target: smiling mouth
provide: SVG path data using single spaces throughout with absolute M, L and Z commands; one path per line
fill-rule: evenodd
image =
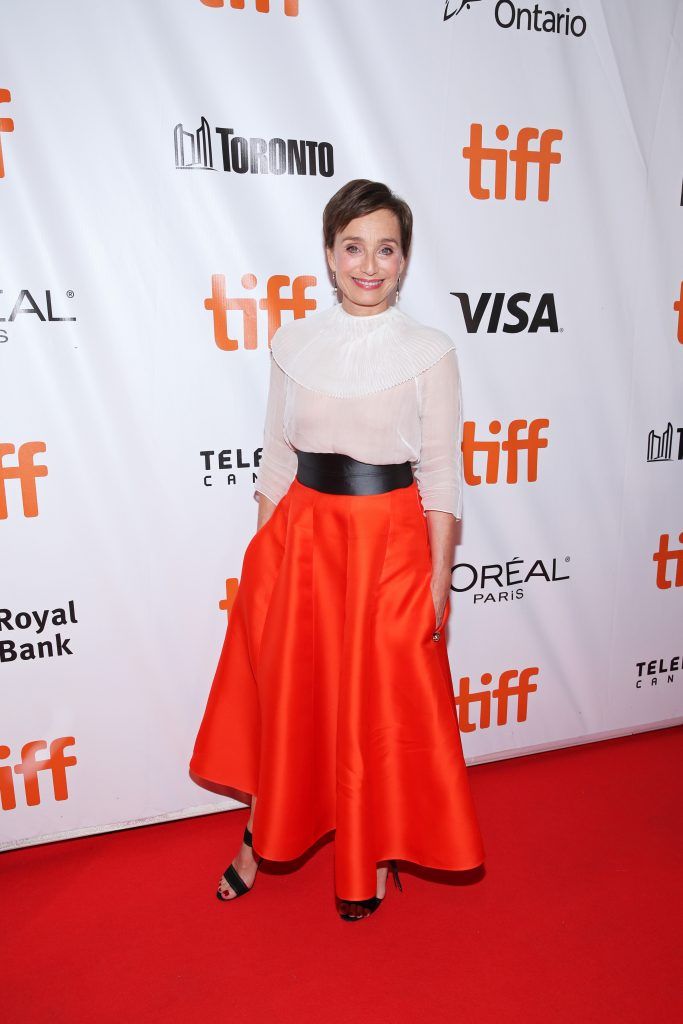
M 361 279 L 353 277 L 352 279 L 356 285 L 360 287 L 364 290 L 374 290 L 381 286 L 385 282 L 381 279 L 374 279 L 370 280 L 366 279 Z

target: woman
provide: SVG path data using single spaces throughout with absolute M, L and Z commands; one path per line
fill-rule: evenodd
M 412 215 L 408 205 L 382 184 L 358 178 L 341 188 L 325 207 L 322 230 L 338 301 L 332 308 L 282 326 L 273 337 L 263 452 L 257 479 L 258 529 L 245 551 L 240 584 L 190 766 L 195 774 L 253 796 L 243 844 L 219 883 L 218 899 L 231 900 L 251 890 L 260 858 L 292 861 L 330 830 L 335 830 L 335 887 L 343 920 L 360 920 L 377 909 L 385 893 L 388 865 L 401 889 L 395 858 L 448 870 L 470 869 L 483 862 L 484 853 L 464 765 L 443 626 L 447 622 L 456 525 L 462 509 L 462 417 L 460 377 L 455 345 L 443 332 L 420 325 L 395 305 L 412 235 Z

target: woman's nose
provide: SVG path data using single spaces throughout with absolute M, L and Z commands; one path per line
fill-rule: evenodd
M 376 270 L 376 258 L 374 253 L 367 253 L 364 258 L 362 264 L 362 271 L 368 276 L 373 276 Z

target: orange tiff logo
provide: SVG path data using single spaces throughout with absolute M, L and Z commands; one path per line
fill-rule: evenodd
M 247 297 L 233 298 L 228 296 L 225 275 L 211 275 L 211 296 L 204 301 L 204 307 L 213 314 L 214 339 L 217 346 L 224 351 L 234 351 L 240 348 L 240 342 L 228 334 L 228 311 L 240 312 L 243 343 L 244 349 L 256 349 L 258 345 L 258 332 L 257 309 L 265 310 L 268 314 L 268 345 L 281 323 L 281 315 L 283 311 L 291 312 L 296 320 L 305 317 L 306 313 L 314 310 L 317 305 L 316 300 L 306 296 L 306 290 L 318 284 L 314 276 L 299 276 L 291 280 L 287 275 L 273 275 L 267 281 L 265 297 L 259 299 Z M 247 291 L 253 290 L 258 284 L 257 276 L 246 273 L 241 279 L 241 285 Z M 292 289 L 289 296 L 283 294 L 283 289 Z
M 657 567 L 656 576 L 656 584 L 659 589 L 666 589 L 683 587 L 683 548 L 675 549 L 669 548 L 670 537 L 667 533 L 660 535 L 658 550 L 651 556 Z M 675 570 L 673 584 L 669 576 L 669 567 Z M 683 532 L 678 537 L 678 542 L 683 544 Z
M 299 10 L 299 5 L 298 0 L 284 0 L 284 14 L 288 16 L 294 17 L 298 16 Z M 258 13 L 270 13 L 270 4 L 269 0 L 255 0 L 255 8 Z M 221 8 L 225 6 L 225 0 L 200 0 L 204 5 L 213 8 Z M 245 0 L 229 0 L 229 7 L 241 10 L 245 8 Z
M 66 768 L 76 765 L 78 759 L 73 755 L 65 756 L 65 748 L 74 745 L 75 741 L 74 737 L 59 737 L 51 742 L 48 757 L 37 759 L 37 752 L 48 749 L 46 741 L 36 740 L 26 743 L 22 748 L 20 762 L 12 767 L 8 765 L 0 765 L 0 807 L 4 810 L 13 810 L 16 806 L 16 795 L 13 773 L 23 777 L 26 806 L 34 806 L 40 804 L 41 798 L 38 773 L 43 770 L 50 774 L 55 801 L 68 799 Z M 11 752 L 10 748 L 0 744 L 0 760 L 4 760 L 10 756 Z
M 529 694 L 537 691 L 538 686 L 530 680 L 539 673 L 539 667 L 529 667 L 520 671 L 515 669 L 506 670 L 501 673 L 494 688 L 472 693 L 470 689 L 471 680 L 469 676 L 462 676 L 459 681 L 459 691 L 455 698 L 457 709 L 460 732 L 471 732 L 477 729 L 485 729 L 491 727 L 491 708 L 494 700 L 496 704 L 496 725 L 501 726 L 508 724 L 509 705 L 512 699 L 516 699 L 517 723 L 523 722 L 527 720 Z M 470 720 L 470 707 L 479 704 L 479 719 L 477 725 Z M 481 684 L 485 687 L 490 687 L 494 677 L 489 673 L 482 673 Z
M 14 128 L 14 122 L 12 118 L 0 117 L 0 133 L 5 132 L 13 132 Z M 11 94 L 9 90 L 0 87 L 0 103 L 9 102 L 11 99 Z M 4 163 L 2 149 L 2 140 L 0 134 L 0 178 L 5 177 Z
M 683 344 L 683 282 L 681 282 L 680 292 L 678 297 L 674 303 L 673 306 L 674 311 L 678 313 L 677 324 L 677 339 L 679 343 Z
M 548 447 L 548 440 L 540 436 L 541 430 L 548 427 L 550 420 L 541 418 L 529 421 L 521 419 L 513 420 L 508 424 L 506 440 L 476 440 L 476 422 L 466 421 L 463 427 L 463 439 L 462 444 L 464 477 L 467 484 L 474 486 L 482 483 L 482 477 L 475 472 L 475 454 L 485 453 L 485 483 L 492 484 L 499 482 L 501 452 L 506 454 L 506 468 L 505 483 L 516 484 L 519 479 L 519 456 L 522 451 L 526 452 L 527 473 L 526 480 L 534 483 L 538 477 L 538 463 L 539 449 Z M 489 424 L 489 432 L 494 435 L 500 434 L 502 427 L 501 421 L 495 420 Z
M 538 165 L 538 180 L 537 199 L 544 202 L 549 200 L 551 166 L 561 161 L 561 154 L 552 150 L 553 143 L 563 138 L 563 132 L 558 129 L 547 129 L 542 132 L 533 127 L 522 127 L 517 134 L 516 147 L 508 150 L 504 147 L 483 146 L 483 126 L 477 122 L 470 125 L 470 143 L 461 150 L 464 158 L 469 161 L 469 192 L 475 199 L 488 200 L 491 195 L 490 189 L 482 184 L 483 163 L 492 163 L 494 167 L 494 199 L 507 199 L 509 161 L 514 165 L 514 199 L 527 200 L 528 172 L 529 164 Z M 509 128 L 502 123 L 495 128 L 496 138 L 501 141 L 508 140 Z M 538 148 L 532 148 L 530 143 L 541 136 Z
M 17 464 L 13 466 L 4 465 L 4 457 L 8 455 L 15 455 L 15 445 L 0 442 L 0 520 L 8 518 L 6 481 L 11 480 L 19 480 L 20 484 L 23 513 L 25 517 L 38 517 L 38 508 L 36 478 L 48 476 L 48 468 L 43 465 L 35 465 L 33 460 L 35 454 L 47 451 L 44 442 L 32 441 L 20 445 L 18 451 Z
M 226 612 L 229 616 L 232 611 L 237 595 L 239 584 L 239 580 L 235 577 L 226 579 L 226 598 L 219 600 L 219 609 Z

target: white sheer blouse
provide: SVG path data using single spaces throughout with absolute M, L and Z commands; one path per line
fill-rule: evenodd
M 375 316 L 353 316 L 338 306 L 282 326 L 272 338 L 269 388 L 261 459 L 257 474 L 255 497 L 262 493 L 277 505 L 288 489 L 297 471 L 296 450 L 343 453 L 363 462 L 382 464 L 410 461 L 424 510 L 441 510 L 461 519 L 463 492 L 462 465 L 462 391 L 455 343 L 443 332 L 422 325 L 394 306 Z

